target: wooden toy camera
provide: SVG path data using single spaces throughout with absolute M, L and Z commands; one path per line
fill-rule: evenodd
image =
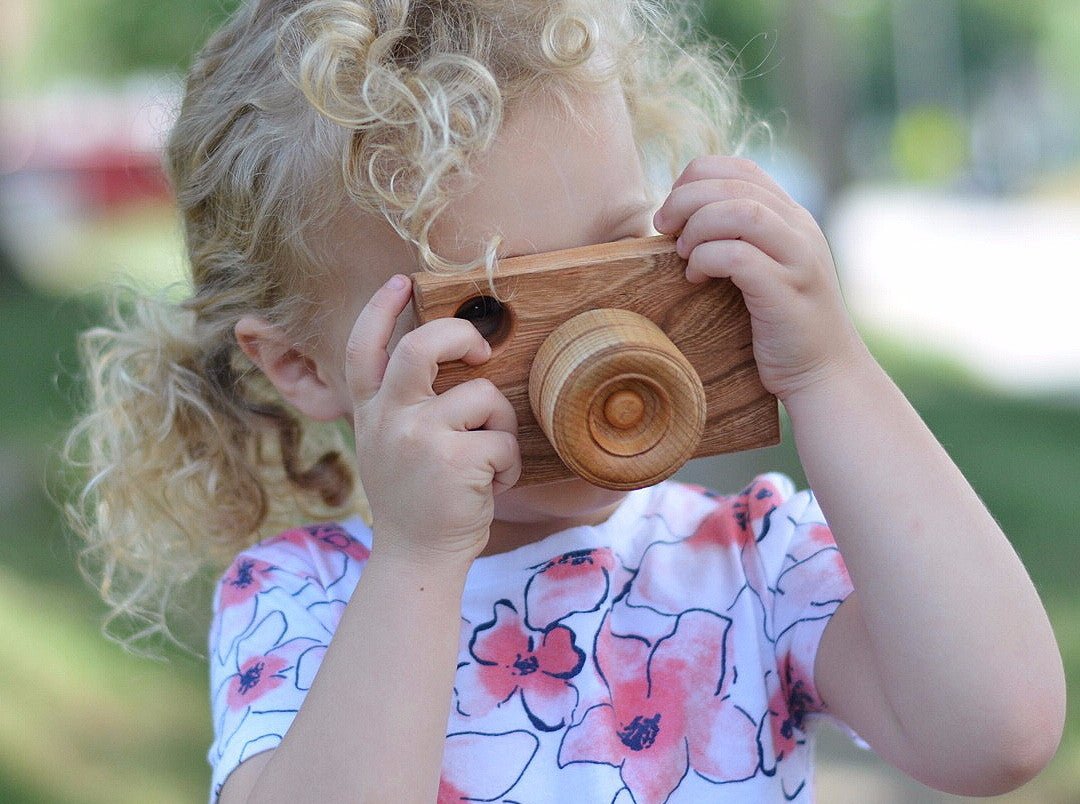
M 739 291 L 728 279 L 692 284 L 685 279 L 686 261 L 677 255 L 672 237 L 657 236 L 500 260 L 494 278 L 494 293 L 484 270 L 450 276 L 421 273 L 413 274 L 413 305 L 419 323 L 453 315 L 472 321 L 493 347 L 488 362 L 473 368 L 459 361 L 441 365 L 434 387 L 437 393 L 476 376 L 488 377 L 508 398 L 517 412 L 522 465 L 521 486 L 579 476 L 598 486 L 623 490 L 643 487 L 667 478 L 691 458 L 772 445 L 779 442 L 778 401 L 762 387 L 753 356 L 749 315 Z

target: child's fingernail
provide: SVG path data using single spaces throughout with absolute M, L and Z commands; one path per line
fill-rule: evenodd
M 685 246 L 684 241 L 681 235 L 677 239 L 675 244 L 677 252 L 681 254 L 683 251 Z
M 398 274 L 390 278 L 387 283 L 387 287 L 396 291 L 402 290 L 406 286 L 408 279 L 402 275 Z
M 663 219 L 662 210 L 658 210 L 654 215 L 653 222 L 654 228 L 661 232 L 664 223 Z

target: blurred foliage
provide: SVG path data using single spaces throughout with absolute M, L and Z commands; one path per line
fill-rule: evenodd
M 938 106 L 928 105 L 907 110 L 898 116 L 893 130 L 892 145 L 893 162 L 900 176 L 921 183 L 950 181 L 959 176 L 964 169 L 968 156 L 968 132 L 963 118 L 947 109 Z
M 118 76 L 137 71 L 183 70 L 208 34 L 238 5 L 239 0 L 187 0 L 181 3 L 164 0 L 40 0 L 38 5 L 44 18 L 38 72 L 50 75 Z M 1080 24 L 1077 4 L 1071 0 L 1030 0 L 1024 3 L 1003 3 L 996 0 L 959 0 L 964 68 L 973 73 L 984 71 L 1005 55 L 1034 52 L 1043 42 L 1056 54 L 1075 53 Z M 784 0 L 759 0 L 734 3 L 727 0 L 697 0 L 699 28 L 726 44 L 731 55 L 736 56 L 748 96 L 761 108 L 775 108 L 783 98 L 785 47 L 777 39 L 791 35 L 786 26 L 795 4 Z M 845 64 L 856 72 L 861 102 L 871 107 L 893 103 L 890 17 L 894 6 L 907 0 L 800 0 L 816 4 L 841 37 Z
M 775 72 L 781 64 L 776 45 L 779 39 L 778 18 L 772 2 L 720 2 L 716 0 L 699 1 L 701 30 L 715 41 L 722 43 L 725 49 L 725 56 L 735 62 L 735 73 L 740 79 L 744 96 L 756 109 L 776 109 L 778 99 Z
M 1067 50 L 1073 53 L 1080 37 L 1080 16 L 1076 12 L 1079 6 L 1069 0 L 1033 0 L 1023 3 L 1003 3 L 998 0 L 958 0 L 962 51 L 961 62 L 966 74 L 980 75 L 996 65 L 1001 59 L 1035 52 L 1042 42 L 1063 40 L 1071 45 Z M 789 37 L 792 32 L 788 24 L 796 4 L 782 0 L 734 3 L 723 0 L 700 0 L 703 27 L 711 36 L 728 43 L 732 53 L 738 54 L 747 96 L 761 108 L 770 109 L 783 105 L 785 84 L 789 79 L 789 69 L 783 69 L 787 42 L 777 46 L 777 37 Z M 817 12 L 828 16 L 827 24 L 834 29 L 842 52 L 837 55 L 846 72 L 854 78 L 857 105 L 878 112 L 895 107 L 892 38 L 892 13 L 911 3 L 906 0 L 800 0 L 817 6 Z
M 238 4 L 240 0 L 184 0 L 180 3 L 161 0 L 41 0 L 38 7 L 42 17 L 42 44 L 38 51 L 30 82 L 36 84 L 71 76 L 114 78 L 138 72 L 183 72 L 202 43 Z

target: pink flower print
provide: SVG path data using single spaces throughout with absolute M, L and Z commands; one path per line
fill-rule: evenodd
M 325 550 L 336 550 L 344 553 L 356 561 L 366 561 L 370 555 L 370 550 L 364 545 L 351 536 L 344 528 L 337 524 L 323 524 L 310 526 L 302 529 Z
M 852 586 L 845 564 L 829 529 L 822 525 L 812 525 L 807 539 L 796 537 L 797 551 L 788 554 L 787 564 L 781 572 L 771 596 L 772 608 L 770 620 L 772 624 L 771 634 L 779 640 L 788 629 L 807 619 L 821 619 L 830 617 L 851 591 Z
M 334 585 L 345 579 L 351 563 L 367 561 L 371 551 L 338 524 L 324 524 L 292 529 L 282 533 L 263 544 L 273 547 L 285 556 L 292 556 L 296 566 L 304 567 L 303 575 L 321 586 L 324 591 L 331 592 Z M 282 558 L 281 562 L 286 566 L 293 565 Z
M 757 477 L 730 501 L 731 506 L 736 523 L 743 532 L 751 532 L 760 531 L 759 539 L 765 535 L 763 527 L 768 516 L 785 498 L 768 477 Z
M 235 560 L 221 581 L 220 606 L 224 609 L 245 603 L 265 588 L 271 572 L 275 569 L 273 565 L 241 554 Z
M 791 560 L 797 563 L 805 560 L 824 549 L 831 549 L 836 547 L 835 539 L 829 527 L 825 523 L 810 522 L 800 525 L 804 529 L 802 538 L 798 539 L 794 550 L 789 550 L 789 556 Z
M 281 672 L 289 666 L 289 662 L 281 657 L 269 655 L 252 657 L 240 666 L 238 673 L 233 676 L 230 682 L 227 697 L 228 706 L 233 712 L 247 706 L 278 687 L 285 681 L 285 677 Z
M 806 670 L 789 653 L 779 660 L 779 673 L 770 671 L 765 679 L 769 701 L 767 714 L 759 729 L 758 742 L 763 772 L 771 776 L 779 772 L 785 790 L 800 790 L 805 787 L 807 768 L 804 762 L 787 763 L 782 761 L 787 757 L 792 756 L 797 746 L 805 743 L 805 719 L 808 714 L 821 711 L 822 707 Z
M 573 632 L 565 626 L 555 625 L 541 632 L 528 629 L 514 606 L 507 599 L 495 603 L 493 620 L 477 627 L 469 644 L 469 652 L 474 661 L 460 668 L 458 678 L 458 710 L 467 717 L 484 715 L 518 695 L 529 719 L 538 730 L 553 731 L 563 727 L 577 706 L 578 692 L 569 680 L 578 674 L 584 665 L 585 653 L 575 645 Z
M 332 523 L 297 528 L 287 531 L 272 539 L 271 543 L 287 543 L 306 550 L 313 544 L 323 551 L 340 552 L 357 561 L 366 561 L 370 554 L 370 550 L 354 538 L 342 526 Z
M 475 798 L 471 798 L 466 792 L 455 786 L 449 781 L 441 777 L 437 797 L 437 804 L 457 804 L 457 802 L 475 800 Z
M 254 623 L 258 610 L 258 597 L 260 593 L 279 585 L 280 579 L 276 577 L 278 566 L 241 554 L 234 561 L 220 582 L 218 607 L 212 627 L 212 644 L 216 644 L 215 655 L 219 663 L 224 663 L 229 652 L 235 647 L 235 643 Z M 217 637 L 224 634 L 234 635 L 231 643 L 220 643 Z
M 437 804 L 455 804 L 462 801 L 496 801 L 507 795 L 518 782 L 537 752 L 540 740 L 534 735 L 522 729 L 498 734 L 463 732 L 449 734 L 446 738 Z
M 818 709 L 813 692 L 813 685 L 798 672 L 790 656 L 786 655 L 780 663 L 780 682 L 770 699 L 770 719 L 772 727 L 773 744 L 777 760 L 790 753 L 796 743 L 800 741 L 805 715 Z
M 574 613 L 597 611 L 608 595 L 612 573 L 617 564 L 614 554 L 607 548 L 568 552 L 540 566 L 539 571 L 530 578 L 525 590 L 526 612 L 526 623 L 529 628 L 542 630 Z
M 590 708 L 581 721 L 568 729 L 559 752 L 560 767 L 577 762 L 599 762 L 619 767 L 622 781 L 639 804 L 667 801 L 691 769 L 710 782 L 725 782 L 749 778 L 757 772 L 756 723 L 727 697 L 733 671 L 728 664 L 731 621 L 710 611 L 684 611 L 673 633 L 653 645 L 639 636 L 614 634 L 607 616 L 597 636 L 596 663 L 609 692 L 609 701 Z
M 632 606 L 646 606 L 669 615 L 692 609 L 724 610 L 731 604 L 731 599 L 720 599 L 719 594 L 735 595 L 747 584 L 739 554 L 755 541 L 755 532 L 767 527 L 768 518 L 780 499 L 778 492 L 769 480 L 759 479 L 737 496 L 718 498 L 718 505 L 700 523 L 691 536 L 679 542 L 655 542 L 646 550 L 627 600 Z M 672 578 L 681 579 L 678 584 L 671 583 Z

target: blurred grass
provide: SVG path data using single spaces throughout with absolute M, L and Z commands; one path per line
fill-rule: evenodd
M 198 772 L 206 732 L 204 707 L 193 704 L 204 697 L 203 685 L 190 674 L 129 656 L 101 638 L 81 596 L 65 588 L 24 580 L 12 569 L 0 568 L 0 630 L 6 635 L 0 646 L 0 685 L 6 705 L 0 710 L 0 756 L 4 757 L 0 779 L 0 799 L 16 802 L 33 790 L 29 799 L 77 802 L 163 802 L 200 800 L 208 789 Z
M 94 319 L 94 304 L 55 300 L 11 281 L 0 286 L 0 331 L 9 347 L 0 366 L 0 557 L 0 737 L 0 802 L 108 803 L 205 801 L 209 783 L 205 758 L 210 733 L 204 664 L 189 656 L 172 650 L 166 663 L 133 656 L 99 634 L 103 606 L 75 568 L 75 548 L 64 531 L 49 491 L 56 484 L 46 476 L 71 411 L 73 366 L 75 333 Z
M 146 288 L 164 287 L 185 280 L 183 239 L 176 213 L 169 204 L 150 202 L 130 205 L 118 213 L 73 218 L 46 228 L 28 221 L 27 227 L 33 234 L 18 252 L 19 266 L 25 276 L 32 280 L 34 287 L 49 293 L 65 295 L 117 279 Z
M 206 798 L 209 774 L 204 757 L 210 738 L 203 664 L 175 651 L 165 663 L 130 656 L 98 633 L 102 607 L 75 569 L 74 552 L 46 490 L 46 476 L 72 407 L 75 333 L 95 319 L 94 302 L 59 300 L 12 282 L 0 288 L 0 331 L 9 346 L 0 367 L 0 575 L 0 727 L 0 802 L 200 801 Z M 1073 399 L 1014 397 L 984 387 L 953 365 L 871 338 L 876 353 L 906 392 L 1010 535 L 1046 601 L 1065 656 L 1071 691 L 1080 690 L 1080 600 L 1075 582 L 1080 563 L 1080 401 Z M 1066 737 L 1058 756 L 1041 779 L 1004 801 L 1075 801 L 1080 785 L 1080 702 L 1072 696 Z M 788 436 L 783 446 L 744 458 L 801 476 Z

